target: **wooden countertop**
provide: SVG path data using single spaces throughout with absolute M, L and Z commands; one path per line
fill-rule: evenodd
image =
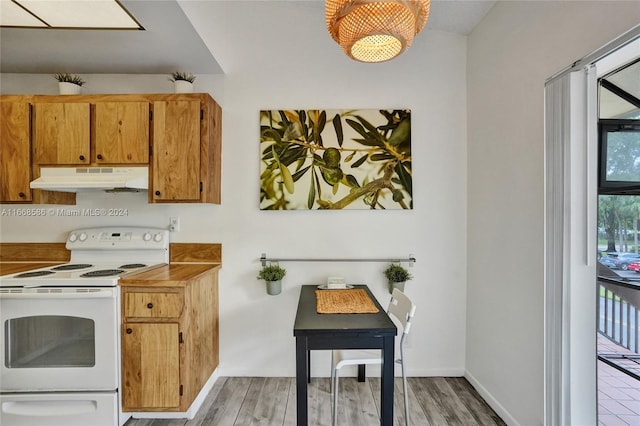
M 122 286 L 145 286 L 149 285 L 175 287 L 183 286 L 188 281 L 212 270 L 218 270 L 222 264 L 222 246 L 218 243 L 170 243 L 170 264 L 123 278 L 118 282 Z M 0 275 L 9 275 L 35 269 L 42 268 L 68 263 L 70 253 L 65 247 L 65 243 L 0 243 Z
M 221 265 L 214 263 L 201 264 L 189 263 L 181 264 L 170 264 L 125 277 L 119 280 L 120 287 L 142 287 L 146 286 L 181 287 L 185 285 L 189 281 L 207 272 L 220 269 Z
M 148 271 L 138 273 L 119 280 L 119 286 L 142 286 L 153 285 L 158 286 L 160 281 L 162 286 L 173 287 L 178 287 L 182 286 L 188 281 L 208 271 L 220 269 L 221 264 L 171 264 L 152 269 Z M 4 262 L 0 262 L 0 275 L 9 275 L 36 269 L 55 266 L 62 263 L 34 263 L 26 262 L 22 263 Z
M 58 265 L 64 263 L 64 262 L 51 263 L 35 262 L 36 263 L 28 262 L 0 262 L 0 275 L 9 275 L 27 271 L 35 269 L 43 268 Z

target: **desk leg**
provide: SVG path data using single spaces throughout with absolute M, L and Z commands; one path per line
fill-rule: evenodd
M 366 365 L 364 364 L 359 364 L 358 367 L 357 374 L 357 378 L 358 382 L 365 382 L 366 380 Z
M 393 426 L 393 408 L 394 376 L 394 336 L 384 336 L 383 351 L 383 363 L 381 385 L 381 426 Z
M 304 337 L 296 337 L 296 380 L 297 406 L 297 426 L 307 426 L 308 423 L 307 418 L 307 385 L 310 374 L 308 367 L 308 358 L 307 339 Z

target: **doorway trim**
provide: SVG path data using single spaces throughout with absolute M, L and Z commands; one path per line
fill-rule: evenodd
M 640 38 L 640 24 L 548 79 L 545 84 L 545 276 L 544 355 L 544 424 L 550 426 L 573 424 L 597 424 L 596 371 L 596 319 L 595 315 L 596 291 L 583 283 L 595 281 L 597 210 L 597 94 L 597 76 L 596 63 Z

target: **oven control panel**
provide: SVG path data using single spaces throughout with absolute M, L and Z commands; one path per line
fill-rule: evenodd
M 66 248 L 70 250 L 104 249 L 123 250 L 156 249 L 167 249 L 169 246 L 169 231 L 165 229 L 144 227 L 99 227 L 74 230 L 69 233 L 66 243 Z

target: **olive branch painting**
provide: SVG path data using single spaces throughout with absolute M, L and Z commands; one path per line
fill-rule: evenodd
M 260 191 L 260 210 L 328 209 L 412 209 L 411 110 L 387 110 L 365 109 L 358 110 L 260 110 L 260 144 L 261 158 Z

